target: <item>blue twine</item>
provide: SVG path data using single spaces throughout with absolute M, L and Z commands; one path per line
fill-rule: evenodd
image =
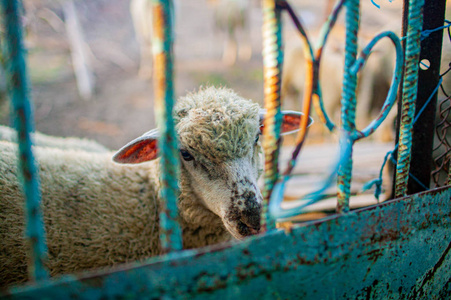
M 379 9 L 380 9 L 380 5 L 378 5 L 378 4 L 373 1 L 375 0 L 371 0 L 371 3 L 376 7 Z
M 429 37 L 430 34 L 437 31 L 445 29 L 451 26 L 451 22 L 446 20 L 445 19 L 445 23 L 449 24 L 444 26 L 438 27 L 434 29 L 426 30 L 423 31 L 419 34 L 421 35 L 420 40 L 424 40 L 425 38 Z
M 451 27 L 451 21 L 447 20 L 443 21 L 449 25 L 447 25 L 441 26 L 434 29 L 426 30 L 422 31 L 420 34 L 420 39 L 423 40 L 428 37 L 429 37 L 430 34 L 436 31 L 442 30 L 447 28 Z M 404 36 L 399 38 L 402 41 L 406 39 L 408 37 Z

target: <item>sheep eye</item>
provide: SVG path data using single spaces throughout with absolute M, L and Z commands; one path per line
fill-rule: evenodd
M 259 140 L 260 134 L 257 134 L 255 141 L 256 144 Z
M 190 161 L 194 159 L 194 158 L 188 151 L 184 150 L 180 150 L 180 152 L 182 156 L 182 158 L 186 161 Z

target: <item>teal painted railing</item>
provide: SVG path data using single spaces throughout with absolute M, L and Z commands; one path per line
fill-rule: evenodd
M 29 91 L 29 81 L 26 67 L 25 50 L 23 42 L 23 37 L 21 17 L 21 11 L 19 1 L 2 0 L 1 5 L 3 16 L 5 32 L 3 49 L 5 57 L 5 65 L 8 89 L 8 93 L 12 104 L 12 116 L 14 120 L 14 125 L 18 133 L 19 155 L 19 166 L 23 190 L 26 198 L 25 206 L 26 224 L 26 237 L 31 250 L 31 261 L 29 265 L 29 275 L 32 280 L 41 280 L 47 278 L 48 274 L 44 267 L 47 251 L 42 211 L 40 204 L 39 179 L 33 153 L 31 147 L 32 143 L 30 134 L 34 129 L 34 118 Z
M 152 0 L 153 6 L 153 44 L 154 66 L 155 112 L 157 123 L 161 133 L 158 143 L 161 158 L 160 162 L 161 168 L 161 197 L 166 200 L 160 216 L 160 222 L 161 234 L 160 238 L 163 252 L 168 252 L 182 249 L 182 243 L 181 230 L 177 220 L 178 213 L 177 208 L 177 202 L 179 191 L 178 183 L 179 171 L 179 163 L 176 135 L 172 113 L 174 102 L 173 73 L 173 19 L 173 6 L 172 1 Z

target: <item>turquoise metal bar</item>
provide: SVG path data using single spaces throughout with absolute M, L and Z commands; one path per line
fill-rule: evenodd
M 337 21 L 338 15 L 341 11 L 346 1 L 347 0 L 339 0 L 335 5 L 331 13 L 322 27 L 320 33 L 316 47 L 315 57 L 317 61 L 318 65 L 318 72 L 319 72 L 323 50 L 325 48 L 329 34 Z M 328 129 L 332 132 L 336 129 L 336 125 L 332 121 L 325 110 L 321 93 L 321 86 L 319 78 L 318 74 L 318 80 L 317 89 L 315 93 L 318 95 L 316 102 L 320 103 L 314 103 L 315 108 L 318 115 Z
M 161 156 L 160 164 L 162 172 L 161 175 L 161 197 L 165 200 L 160 215 L 160 239 L 162 249 L 165 253 L 182 249 L 182 241 L 181 230 L 178 220 L 178 216 L 177 201 L 179 193 L 178 181 L 179 173 L 179 154 L 177 148 L 177 141 L 172 112 L 174 103 L 173 74 L 173 28 L 172 30 L 173 5 L 172 0 L 152 0 L 153 8 L 153 42 L 155 110 L 157 122 L 161 135 L 159 139 L 159 149 Z
M 379 34 L 362 50 L 361 54 L 355 64 L 351 69 L 352 74 L 356 74 L 362 68 L 366 60 L 371 53 L 372 49 L 382 38 L 387 37 L 392 41 L 395 47 L 396 55 L 395 66 L 388 95 L 381 109 L 380 115 L 367 126 L 367 127 L 360 131 L 356 131 L 353 139 L 356 140 L 367 137 L 374 132 L 387 117 L 396 100 L 397 92 L 401 79 L 403 66 L 404 62 L 403 51 L 400 39 L 395 33 L 388 31 Z
M 424 4 L 424 0 L 409 0 L 407 39 L 406 40 L 405 66 L 403 88 L 401 115 L 401 124 L 399 138 L 398 157 L 396 169 L 395 192 L 395 197 L 400 197 L 406 195 L 411 153 L 412 137 L 413 120 L 415 112 L 415 103 L 417 95 L 418 67 L 418 63 L 420 54 L 420 41 L 422 25 L 422 9 Z
M 263 201 L 262 208 L 261 229 L 263 232 L 275 228 L 275 223 L 270 220 L 268 206 L 272 190 L 278 178 L 278 162 L 280 138 L 280 128 L 282 120 L 282 115 L 280 109 L 281 67 L 283 59 L 282 44 L 282 32 L 280 16 L 280 11 L 277 5 L 278 0 L 263 0 L 263 52 L 264 74 L 264 105 L 267 112 L 264 120 L 263 139 L 263 147 L 265 158 L 265 167 L 264 178 L 265 184 L 263 192 Z
M 280 207 L 283 200 L 283 196 L 286 184 L 289 179 L 289 176 L 285 176 L 283 180 L 275 185 L 273 192 L 271 196 L 270 209 L 271 217 L 275 220 L 279 220 L 297 216 L 305 212 L 304 208 L 323 199 L 323 196 L 327 189 L 333 184 L 339 169 L 343 161 L 348 157 L 349 157 L 352 150 L 353 143 L 349 142 L 340 145 L 340 152 L 335 163 L 334 162 L 328 176 L 317 186 L 319 186 L 315 191 L 308 194 L 295 202 L 291 200 L 291 203 L 296 205 L 295 207 L 285 210 Z
M 31 148 L 32 144 L 30 134 L 34 129 L 34 122 L 30 94 L 29 96 L 30 85 L 26 68 L 25 56 L 19 1 L 11 0 L 2 0 L 1 3 L 5 25 L 4 45 L 6 74 L 8 87 L 8 91 L 12 104 L 12 116 L 14 119 L 14 125 L 18 133 L 19 149 L 19 165 L 23 190 L 25 195 L 26 236 L 30 249 L 29 275 L 31 280 L 41 280 L 47 278 L 48 274 L 44 267 L 47 256 L 47 247 L 45 241 L 45 233 L 42 212 L 40 205 L 39 177 L 35 162 L 34 156 Z
M 350 71 L 356 60 L 358 44 L 357 43 L 357 36 L 359 28 L 359 16 L 360 4 L 359 0 L 348 0 L 346 3 L 346 45 L 342 99 L 342 109 L 341 113 L 342 123 L 342 131 L 340 137 L 340 142 L 341 148 L 345 148 L 344 144 L 353 143 L 351 136 L 355 128 L 356 91 L 357 80 L 357 76 Z M 338 173 L 337 212 L 341 213 L 349 211 L 349 202 L 352 173 L 352 150 L 340 167 Z

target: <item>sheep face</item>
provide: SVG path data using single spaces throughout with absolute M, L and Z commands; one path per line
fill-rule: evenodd
M 260 228 L 260 214 L 262 198 L 261 194 L 257 186 L 257 180 L 261 172 L 261 165 L 259 157 L 260 153 L 260 143 L 254 137 L 255 143 L 250 147 L 249 151 L 242 156 L 221 161 L 213 161 L 209 159 L 198 149 L 189 148 L 189 152 L 182 149 L 181 154 L 182 161 L 181 172 L 183 177 L 188 178 L 189 187 L 205 207 L 220 217 L 224 225 L 231 234 L 236 238 L 241 239 L 246 236 L 258 233 Z
M 235 238 L 240 239 L 259 232 L 262 196 L 257 186 L 257 180 L 262 172 L 260 155 L 261 149 L 259 138 L 263 119 L 264 111 L 259 109 L 258 105 L 240 97 L 230 90 L 210 87 L 180 99 L 174 110 L 174 117 L 179 144 L 181 165 L 181 191 L 184 201 L 195 201 L 192 206 L 202 206 L 220 218 L 224 226 Z M 113 160 L 120 163 L 138 163 L 155 159 L 157 155 L 157 146 L 158 130 L 152 130 L 126 145 L 115 154 Z M 301 114 L 296 112 L 285 112 L 283 117 L 282 132 L 288 133 L 299 127 Z
M 262 197 L 257 185 L 257 180 L 261 172 L 259 134 L 260 136 L 259 106 L 238 96 L 230 90 L 209 88 L 181 99 L 176 107 L 177 132 L 179 137 L 182 166 L 182 176 L 189 177 L 190 188 L 194 193 L 207 208 L 221 218 L 224 225 L 234 237 L 240 239 L 252 234 L 258 233 L 260 228 L 260 216 Z

